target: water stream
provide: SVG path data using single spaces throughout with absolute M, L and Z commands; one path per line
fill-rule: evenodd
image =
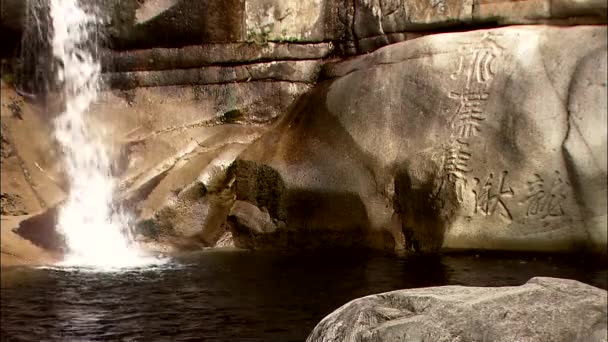
M 64 153 L 64 167 L 69 180 L 70 188 L 68 197 L 59 210 L 57 228 L 65 236 L 68 249 L 63 265 L 81 265 L 111 267 L 135 266 L 151 262 L 151 258 L 146 258 L 133 242 L 130 232 L 130 216 L 115 205 L 116 182 L 111 173 L 111 165 L 106 148 L 98 133 L 87 118 L 90 106 L 97 99 L 100 85 L 101 66 L 95 52 L 97 48 L 97 30 L 103 23 L 93 8 L 82 5 L 76 0 L 50 0 L 50 18 L 52 25 L 52 33 L 51 44 L 53 55 L 57 61 L 57 70 L 56 79 L 61 89 L 66 110 L 55 120 L 55 136 Z
M 171 262 L 159 266 L 125 269 L 114 272 L 94 272 L 81 268 L 15 268 L 3 270 L 0 301 L 1 339 L 9 341 L 217 341 L 302 342 L 323 317 L 348 301 L 369 294 L 399 289 L 444 285 L 494 286 L 521 285 L 534 276 L 547 276 L 576 279 L 602 288 L 607 288 L 607 271 L 604 261 L 568 256 L 505 254 L 456 255 L 384 256 L 352 251 L 317 252 L 308 254 L 292 254 L 218 249 L 190 255 L 178 256 Z

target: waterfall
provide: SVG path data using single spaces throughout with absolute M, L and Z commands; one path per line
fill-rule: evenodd
M 106 148 L 95 129 L 86 118 L 90 107 L 98 97 L 100 81 L 101 66 L 96 53 L 97 30 L 103 22 L 93 9 L 80 4 L 78 0 L 50 0 L 49 9 L 52 32 L 50 43 L 53 55 L 56 60 L 56 79 L 65 103 L 65 109 L 55 120 L 55 136 L 61 147 L 64 155 L 64 164 L 70 187 L 67 199 L 59 209 L 57 227 L 66 239 L 67 251 L 63 264 L 94 266 L 136 266 L 151 261 L 145 257 L 133 242 L 129 227 L 131 223 L 129 215 L 117 207 L 114 200 L 116 183 L 111 172 L 111 165 Z

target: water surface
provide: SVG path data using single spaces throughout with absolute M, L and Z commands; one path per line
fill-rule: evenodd
M 167 265 L 113 272 L 94 272 L 84 269 L 51 269 L 15 268 L 2 269 L 1 306 L 1 336 L 3 341 L 77 340 L 82 341 L 112 340 L 187 341 L 303 341 L 318 321 L 333 310 L 352 299 L 369 294 L 399 289 L 453 284 L 477 286 L 521 285 L 534 276 L 549 276 L 575 279 L 606 289 L 608 272 L 604 262 L 568 256 L 510 255 L 488 254 L 476 255 L 435 255 L 408 257 L 372 255 L 360 252 L 343 252 L 303 254 L 234 251 L 212 251 L 185 256 Z

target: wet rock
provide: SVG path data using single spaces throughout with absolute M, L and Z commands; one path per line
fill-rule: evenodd
M 553 278 L 535 277 L 522 286 L 502 287 L 478 287 L 446 286 L 394 291 L 356 299 L 344 305 L 323 319 L 307 338 L 307 342 L 352 341 L 518 341 L 606 341 L 607 329 L 607 291 L 572 280 Z
M 276 127 L 243 152 L 235 164 L 237 199 L 268 208 L 271 218 L 285 222 L 287 230 L 344 231 L 359 236 L 388 236 L 365 242 L 370 246 L 425 251 L 441 249 L 491 249 L 545 251 L 606 251 L 605 225 L 601 225 L 607 206 L 593 201 L 594 196 L 606 195 L 606 166 L 597 155 L 606 151 L 606 137 L 596 132 L 582 133 L 583 139 L 575 138 L 571 125 L 572 115 L 567 108 L 586 102 L 579 115 L 590 123 L 602 121 L 607 109 L 604 101 L 583 101 L 607 96 L 605 82 L 578 83 L 580 79 L 595 80 L 588 70 L 602 70 L 606 54 L 606 28 L 595 26 L 563 27 L 527 26 L 428 36 L 383 48 L 373 53 L 328 66 L 324 74 L 330 78 L 301 99 Z M 584 146 L 585 139 L 593 142 L 587 154 L 571 158 L 567 152 Z M 584 165 L 598 161 L 590 175 L 573 170 L 591 170 Z M 576 184 L 596 184 L 588 193 Z M 594 215 L 583 214 L 585 203 L 593 208 Z

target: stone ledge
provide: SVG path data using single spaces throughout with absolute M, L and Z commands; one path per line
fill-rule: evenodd
M 196 68 L 216 64 L 242 64 L 258 62 L 292 60 L 309 60 L 325 58 L 335 50 L 332 43 L 303 44 L 283 43 L 274 43 L 270 42 L 264 44 L 244 43 L 210 44 L 190 46 L 179 48 L 159 48 L 118 52 L 106 51 L 103 60 L 104 69 L 112 72 L 141 71 Z
M 116 73 L 107 73 L 103 75 L 104 82 L 112 88 L 121 89 L 130 89 L 138 87 L 148 87 L 178 85 L 224 84 L 229 83 L 268 80 L 310 84 L 315 83 L 323 62 L 316 60 L 306 60 L 304 61 L 283 61 L 234 66 L 213 66 L 198 68 L 155 71 L 139 71 Z

